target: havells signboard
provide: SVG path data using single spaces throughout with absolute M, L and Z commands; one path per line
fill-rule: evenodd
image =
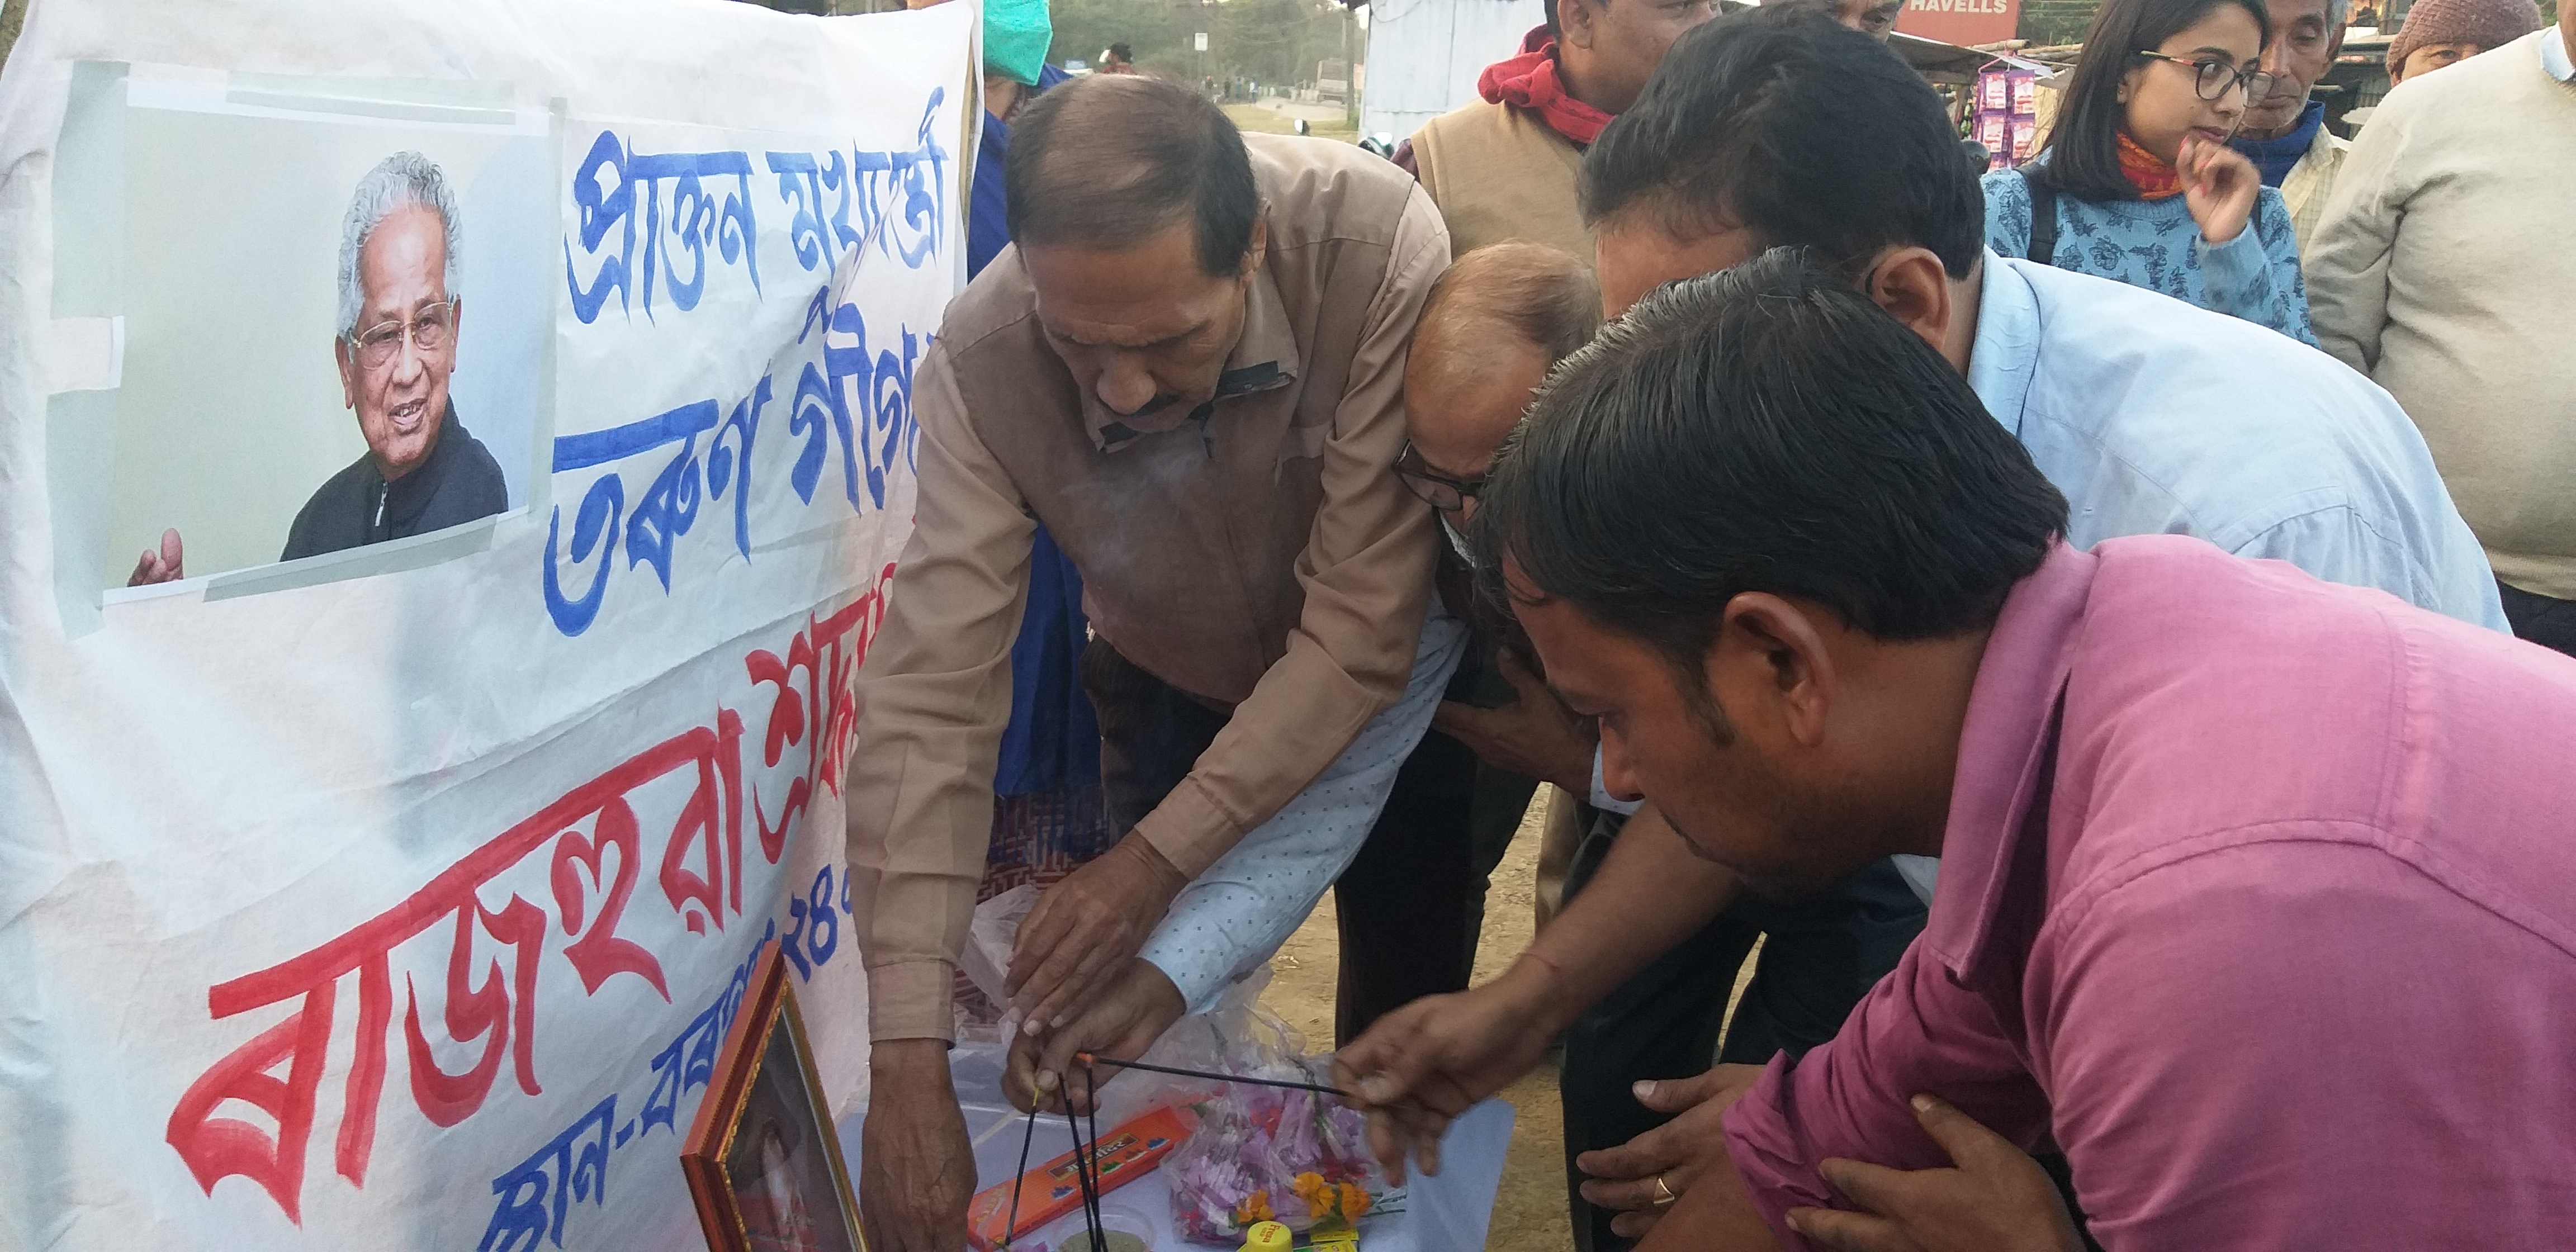
M 1907 0 L 1896 21 L 1897 31 L 1965 47 L 2015 39 L 2021 0 Z

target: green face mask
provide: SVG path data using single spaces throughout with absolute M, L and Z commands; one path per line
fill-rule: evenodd
M 984 0 L 984 63 L 987 71 L 1033 87 L 1037 83 L 1052 37 L 1051 20 L 1046 0 Z

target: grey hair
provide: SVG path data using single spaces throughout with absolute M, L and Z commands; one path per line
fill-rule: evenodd
M 2348 23 L 2352 7 L 2352 0 L 2325 0 L 2326 37 L 2330 41 L 2344 32 Z M 2287 38 L 2287 29 L 2283 28 L 2273 31 L 2274 40 Z M 2376 0 L 2385 5 L 2390 0 Z
M 339 333 L 344 337 L 356 334 L 365 303 L 359 280 L 359 255 L 367 239 L 382 221 L 398 209 L 414 206 L 430 209 L 441 218 L 445 237 L 444 285 L 451 299 L 458 293 L 461 226 L 457 205 L 440 168 L 420 153 L 405 150 L 385 159 L 361 179 L 351 199 L 339 252 Z

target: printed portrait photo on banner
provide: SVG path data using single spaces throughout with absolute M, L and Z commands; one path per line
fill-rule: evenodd
M 110 320 L 114 418 L 71 461 L 89 480 L 56 497 L 57 550 L 102 590 L 149 587 L 320 557 L 296 584 L 384 571 L 406 543 L 526 507 L 544 472 L 535 460 L 551 422 L 546 351 L 559 258 L 548 255 L 557 223 L 549 129 L 507 103 L 400 102 L 401 85 L 297 79 L 269 92 L 219 91 L 138 68 L 82 135 L 115 148 L 116 161 L 68 159 L 67 199 L 93 202 L 100 212 L 65 216 L 64 261 L 99 258 L 121 314 Z

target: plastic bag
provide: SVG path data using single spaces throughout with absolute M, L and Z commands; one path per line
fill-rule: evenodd
M 1261 1220 L 1279 1220 L 1301 1234 L 1321 1225 L 1350 1224 L 1401 1199 L 1367 1153 L 1362 1115 L 1321 1094 L 1102 1066 L 1098 1124 L 1109 1128 L 1166 1108 L 1179 1108 L 1196 1129 L 1158 1168 L 1168 1178 L 1174 1226 L 1193 1241 L 1239 1248 L 1245 1228 Z M 1207 1073 L 1329 1084 L 1329 1061 L 1306 1056 L 1303 1037 L 1257 1003 L 1271 972 L 1263 965 L 1228 987 L 1212 1010 L 1180 1019 L 1138 1061 Z M 1014 935 L 1039 893 L 1023 887 L 979 905 L 963 962 L 974 982 L 996 1000 Z M 1017 1017 L 1007 1014 L 996 1024 L 961 1022 L 951 1064 L 961 1092 L 998 1091 Z M 979 1153 L 1020 1121 L 1006 1105 L 969 1099 L 965 1105 Z
M 1223 1246 L 1240 1245 L 1245 1229 L 1256 1223 L 1274 1219 L 1301 1233 L 1332 1224 L 1353 1226 L 1390 1197 L 1385 1178 L 1366 1150 L 1363 1116 L 1327 1095 L 1244 1084 L 1229 1084 L 1224 1090 L 1194 1105 L 1199 1125 L 1189 1141 L 1164 1162 L 1176 1226 L 1192 1241 Z M 1278 1068 L 1305 1081 L 1323 1081 L 1321 1062 L 1292 1061 Z
M 959 966 L 973 985 L 995 1006 L 1008 1004 L 1004 988 L 1016 931 L 1038 901 L 1041 892 L 1035 885 L 1023 885 L 1002 893 L 978 905 L 970 922 L 968 941 L 960 953 Z
M 1295 1031 L 1257 1005 L 1271 972 L 1262 966 L 1227 988 L 1209 1011 L 1180 1018 L 1139 1060 L 1156 1065 L 1217 1073 L 1297 1078 L 1302 1039 Z M 958 1022 L 950 1056 L 957 1087 L 973 1127 L 979 1115 L 997 1119 L 975 1136 L 978 1145 L 1020 1115 L 998 1097 L 1011 1042 L 1018 1029 L 1017 1014 L 1007 1014 L 997 1023 Z M 1167 1107 L 1188 1107 L 1209 1099 L 1227 1087 L 1222 1081 L 1100 1066 L 1095 1075 L 1101 1085 L 1098 1121 L 1105 1128 Z

